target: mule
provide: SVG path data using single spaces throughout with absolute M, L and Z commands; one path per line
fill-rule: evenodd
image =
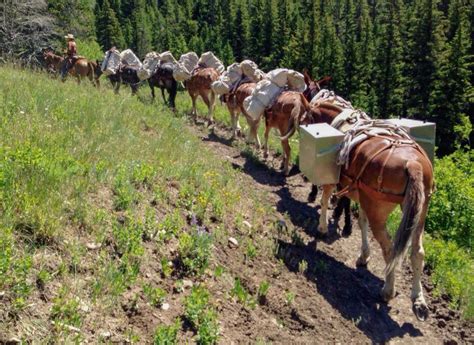
M 350 199 L 345 196 L 341 196 L 341 197 L 337 199 L 336 206 L 334 210 L 333 217 L 336 224 L 343 212 L 344 214 L 344 225 L 342 231 L 342 235 L 349 236 L 352 232 L 352 222 L 350 206 L 351 206 Z M 309 74 L 308 70 L 306 68 L 303 72 L 305 83 L 307 87 L 303 93 L 305 98 L 309 103 L 321 89 L 321 86 L 330 82 L 332 78 L 329 76 L 324 77 L 318 81 L 314 81 Z M 318 187 L 316 185 L 312 185 L 311 193 L 308 196 L 308 202 L 315 202 L 317 195 L 318 191 Z
M 132 95 L 136 95 L 138 91 L 139 86 L 141 85 L 141 81 L 138 76 L 138 67 L 125 65 L 121 65 L 117 72 L 108 76 L 108 80 L 109 79 L 113 87 L 115 93 L 118 94 L 122 83 L 130 86 Z
M 65 59 L 61 56 L 57 55 L 50 49 L 45 49 L 43 52 L 43 57 L 45 64 L 46 70 L 50 73 L 56 74 L 59 73 L 64 60 Z
M 185 87 L 187 90 L 192 100 L 192 107 L 191 116 L 197 116 L 196 102 L 198 95 L 202 98 L 208 108 L 208 119 L 210 123 L 214 123 L 213 115 L 215 104 L 215 94 L 210 85 L 219 78 L 219 73 L 213 68 L 201 67 L 197 67 L 193 72 L 192 77 L 188 80 L 184 82 Z
M 282 167 L 285 175 L 289 175 L 289 164 L 291 157 L 291 149 L 288 141 L 295 131 L 294 129 L 288 136 L 287 130 L 288 131 L 291 118 L 295 118 L 301 116 L 306 110 L 303 104 L 303 99 L 312 97 L 321 89 L 321 85 L 331 79 L 330 77 L 326 77 L 316 82 L 311 80 L 305 71 L 305 82 L 308 84 L 304 94 L 293 91 L 284 91 L 279 95 L 272 106 L 264 112 L 265 120 L 264 145 L 264 158 L 268 157 L 268 139 L 271 128 L 275 128 L 279 130 L 281 136 L 287 134 L 285 138 L 281 139 L 281 142 L 283 150 L 283 160 Z
M 175 101 L 177 93 L 178 85 L 176 81 L 173 76 L 173 63 L 166 63 L 158 65 L 154 74 L 148 79 L 148 83 L 150 87 L 153 100 L 155 99 L 155 93 L 154 88 L 158 86 L 161 90 L 163 100 L 166 104 L 165 91 L 166 89 L 168 93 L 168 104 L 170 108 L 175 109 Z
M 413 312 L 419 320 L 425 320 L 428 315 L 428 309 L 421 286 L 421 277 L 424 261 L 424 252 L 422 239 L 429 201 L 434 189 L 433 167 L 424 150 L 412 140 L 402 140 L 391 135 L 378 135 L 369 137 L 355 146 L 351 151 L 346 165 L 341 166 L 341 178 L 338 186 L 340 191 L 338 194 L 347 196 L 360 204 L 359 221 L 362 237 L 361 252 L 356 262 L 357 266 L 366 266 L 370 258 L 370 251 L 368 237 L 369 225 L 374 236 L 381 248 L 386 265 L 385 274 L 385 282 L 381 292 L 382 298 L 387 302 L 395 296 L 395 270 L 404 256 L 411 241 L 412 248 L 410 257 L 413 274 L 411 296 Z M 306 112 L 300 113 L 299 118 L 292 118 L 289 132 L 300 123 L 326 123 L 331 124 L 343 109 L 327 102 L 321 102 L 314 105 L 305 104 Z M 329 199 L 337 185 L 324 185 L 321 203 L 321 213 L 318 231 L 324 235 L 328 230 L 327 212 Z M 402 218 L 396 233 L 393 243 L 387 230 L 387 219 L 398 204 L 402 209 Z
M 247 97 L 251 95 L 257 84 L 252 82 L 247 82 L 241 84 L 232 92 L 223 96 L 225 102 L 229 111 L 231 117 L 232 127 L 232 138 L 235 138 L 241 131 L 241 127 L 239 121 L 239 115 L 243 114 L 246 119 L 249 126 L 249 131 L 247 137 L 247 142 L 250 142 L 255 139 L 256 145 L 260 150 L 261 145 L 260 140 L 258 136 L 258 130 L 260 119 L 253 120 L 251 116 L 247 114 L 243 102 Z
M 77 82 L 80 83 L 82 79 L 87 77 L 94 86 L 99 87 L 100 83 L 99 79 L 102 74 L 102 71 L 99 64 L 98 60 L 94 61 L 90 61 L 85 58 L 79 57 L 77 60 L 73 61 L 73 65 L 69 70 L 69 74 L 77 78 Z

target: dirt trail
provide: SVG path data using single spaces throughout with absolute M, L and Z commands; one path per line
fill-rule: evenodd
M 424 288 L 431 313 L 427 322 L 419 322 L 412 313 L 410 300 L 411 274 L 407 262 L 397 276 L 396 287 L 399 294 L 387 305 L 378 297 L 382 284 L 384 264 L 379 246 L 374 239 L 370 239 L 371 259 L 366 270 L 355 266 L 361 242 L 359 229 L 355 218 L 352 236 L 342 237 L 337 225 L 330 226 L 328 239 L 320 240 L 315 238 L 315 231 L 318 221 L 319 197 L 315 204 L 308 204 L 306 200 L 310 190 L 310 184 L 304 181 L 302 175 L 294 170 L 287 179 L 279 171 L 280 159 L 270 159 L 266 162 L 260 157 L 260 162 L 250 155 L 245 155 L 240 148 L 229 140 L 230 132 L 225 127 L 215 126 L 211 132 L 201 124 L 190 127 L 217 155 L 230 162 L 234 168 L 240 170 L 249 188 L 263 190 L 269 202 L 275 206 L 278 213 L 289 218 L 288 228 L 293 229 L 302 242 L 295 245 L 295 241 L 279 241 L 278 257 L 282 260 L 260 261 L 251 268 L 234 259 L 231 251 L 218 251 L 219 261 L 227 262 L 231 270 L 238 272 L 246 288 L 254 293 L 264 277 L 271 285 L 265 305 L 250 311 L 239 306 L 224 303 L 220 311 L 220 321 L 223 327 L 221 339 L 223 343 L 263 340 L 278 343 L 413 343 L 435 344 L 444 343 L 452 344 L 471 343 L 474 339 L 473 327 L 460 319 L 458 312 L 448 308 L 447 298 L 436 298 L 431 295 L 432 286 L 426 272 L 424 276 Z M 298 273 L 298 264 L 303 259 L 309 264 L 305 274 Z M 285 302 L 284 291 L 295 292 L 294 301 L 290 304 Z

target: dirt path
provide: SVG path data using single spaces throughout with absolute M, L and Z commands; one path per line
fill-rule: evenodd
M 198 134 L 204 143 L 236 169 L 240 170 L 249 188 L 263 190 L 269 202 L 275 206 L 278 213 L 290 220 L 286 227 L 294 230 L 294 236 L 299 237 L 300 241 L 279 240 L 278 253 L 279 262 L 262 260 L 250 267 L 233 259 L 231 251 L 222 250 L 218 253 L 220 261 L 227 262 L 231 270 L 239 272 L 245 287 L 255 293 L 259 283 L 265 277 L 271 285 L 265 305 L 253 310 L 223 303 L 220 313 L 223 343 L 261 340 L 279 343 L 419 343 L 429 344 L 448 343 L 471 343 L 474 339 L 473 327 L 460 320 L 458 311 L 449 310 L 446 298 L 435 298 L 430 293 L 432 286 L 425 273 L 424 287 L 431 312 L 428 320 L 423 323 L 417 320 L 411 310 L 410 292 L 411 276 L 407 263 L 397 275 L 396 285 L 398 293 L 388 306 L 380 300 L 379 292 L 383 284 L 383 273 L 384 265 L 379 246 L 374 239 L 370 239 L 372 255 L 367 269 L 356 268 L 355 263 L 360 247 L 360 232 L 355 218 L 352 236 L 342 237 L 336 225 L 331 226 L 328 238 L 321 240 L 315 239 L 315 231 L 318 220 L 319 198 L 314 205 L 306 202 L 310 189 L 310 184 L 304 181 L 301 174 L 294 171 L 286 180 L 277 167 L 281 163 L 278 158 L 265 162 L 260 155 L 260 161 L 241 150 L 242 145 L 229 141 L 230 133 L 226 128 L 215 126 L 211 132 L 200 124 L 189 128 Z M 304 259 L 309 266 L 304 274 L 298 272 L 299 262 Z M 290 304 L 284 301 L 287 292 L 294 293 L 294 299 Z

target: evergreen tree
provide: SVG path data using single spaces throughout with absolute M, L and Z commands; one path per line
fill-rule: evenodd
M 118 20 L 114 11 L 111 7 L 108 0 L 103 0 L 103 3 L 100 12 L 98 16 L 97 32 L 98 40 L 104 50 L 107 50 L 114 46 L 120 49 L 125 48 L 125 43 L 123 35 Z
M 233 47 L 234 55 L 237 61 L 242 61 L 247 55 L 246 49 L 248 42 L 248 29 L 247 14 L 245 6 L 239 5 L 237 8 L 234 25 L 234 34 Z

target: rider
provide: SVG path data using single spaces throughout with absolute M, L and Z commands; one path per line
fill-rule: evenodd
M 67 34 L 69 35 L 64 36 L 67 42 L 66 58 L 65 59 L 62 67 L 61 74 L 63 80 L 64 80 L 69 70 L 73 65 L 75 58 L 76 60 L 77 54 L 77 49 L 75 40 L 73 35 L 71 34 Z

